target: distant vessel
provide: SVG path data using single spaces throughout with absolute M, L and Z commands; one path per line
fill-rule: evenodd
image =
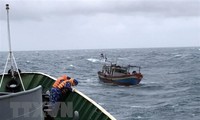
M 101 71 L 98 71 L 98 76 L 101 82 L 102 81 L 106 83 L 112 83 L 118 85 L 123 85 L 127 86 L 131 85 L 135 85 L 139 84 L 143 77 L 143 76 L 140 72 L 140 68 L 142 67 L 138 66 L 131 66 L 133 65 L 121 66 L 116 64 L 110 63 L 109 65 L 105 64 L 103 66 Z M 107 61 L 107 58 L 106 59 Z M 135 68 L 137 69 L 134 69 Z
M 75 92 L 67 92 L 63 97 L 60 105 L 57 109 L 53 108 L 49 103 L 49 96 L 48 92 L 52 85 L 56 79 L 46 74 L 38 72 L 22 72 L 18 68 L 13 54 L 11 49 L 11 45 L 10 36 L 8 10 L 9 12 L 9 6 L 7 3 L 6 5 L 8 25 L 9 49 L 9 54 L 4 70 L 3 74 L 0 75 L 0 111 L 0 115 L 2 120 L 42 120 L 66 120 L 64 119 L 71 120 L 117 120 L 111 115 L 103 108 L 94 101 L 85 95 L 81 92 L 75 89 Z M 6 70 L 8 62 L 10 62 L 11 66 L 6 74 Z
M 102 69 L 102 71 L 98 71 L 98 76 L 100 80 L 106 83 L 111 83 L 119 85 L 123 85 L 127 86 L 131 85 L 135 85 L 139 84 L 143 77 L 143 76 L 140 72 L 140 67 L 138 66 L 130 66 L 132 65 L 125 66 L 121 66 L 114 64 L 110 64 L 112 65 L 104 65 Z M 138 68 L 138 72 L 136 71 L 134 71 L 130 72 L 130 68 L 134 68 L 132 67 Z

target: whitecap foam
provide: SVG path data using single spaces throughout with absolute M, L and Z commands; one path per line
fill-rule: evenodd
M 105 63 L 106 61 L 104 59 L 100 59 L 91 58 L 87 59 L 87 60 L 94 63 L 97 62 L 101 62 Z
M 97 103 L 102 106 L 106 104 L 103 103 Z
M 145 108 L 146 109 L 154 107 L 152 106 L 131 106 L 131 108 Z
M 95 62 L 101 61 L 98 59 L 90 58 L 86 60 L 96 63 Z
M 71 65 L 68 66 L 73 67 L 75 66 L 71 64 Z
M 130 106 L 133 108 L 144 108 L 141 106 Z
M 26 63 L 30 63 L 30 61 L 26 61 Z
M 182 55 L 181 54 L 177 54 L 177 55 L 174 56 L 176 57 L 181 57 Z

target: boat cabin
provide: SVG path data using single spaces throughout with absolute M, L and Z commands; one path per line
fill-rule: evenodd
M 138 67 L 139 68 L 138 72 L 139 70 L 139 74 L 140 72 L 140 67 L 136 66 L 130 66 L 132 65 L 125 66 L 121 66 L 114 64 L 110 64 L 112 65 L 104 65 L 102 69 L 102 73 L 106 74 L 104 75 L 118 76 L 130 74 L 134 74 L 137 73 L 136 70 L 132 69 L 135 67 Z

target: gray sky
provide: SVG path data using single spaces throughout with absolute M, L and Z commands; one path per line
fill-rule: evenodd
M 0 51 L 8 50 L 7 26 L 5 4 L 10 3 L 10 18 L 11 32 L 12 50 L 54 50 L 77 49 L 94 49 L 117 48 L 135 48 L 158 47 L 177 47 L 200 46 L 200 0 L 0 0 Z

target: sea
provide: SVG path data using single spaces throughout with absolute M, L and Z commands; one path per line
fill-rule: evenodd
M 56 78 L 64 74 L 65 74 L 78 80 L 79 84 L 75 88 L 77 89 L 95 101 L 105 109 L 118 120 L 200 120 L 200 47 L 189 47 L 185 48 L 151 48 L 117 49 L 99 49 L 77 50 L 68 50 L 36 51 L 13 51 L 19 70 L 27 72 L 43 72 Z M 143 78 L 139 85 L 128 86 L 121 86 L 103 83 L 99 81 L 97 73 L 105 63 L 100 56 L 102 52 L 110 62 L 122 65 L 134 65 L 141 66 L 141 73 L 143 74 Z M 8 53 L 8 52 L 0 52 L 0 72 L 3 73 Z

